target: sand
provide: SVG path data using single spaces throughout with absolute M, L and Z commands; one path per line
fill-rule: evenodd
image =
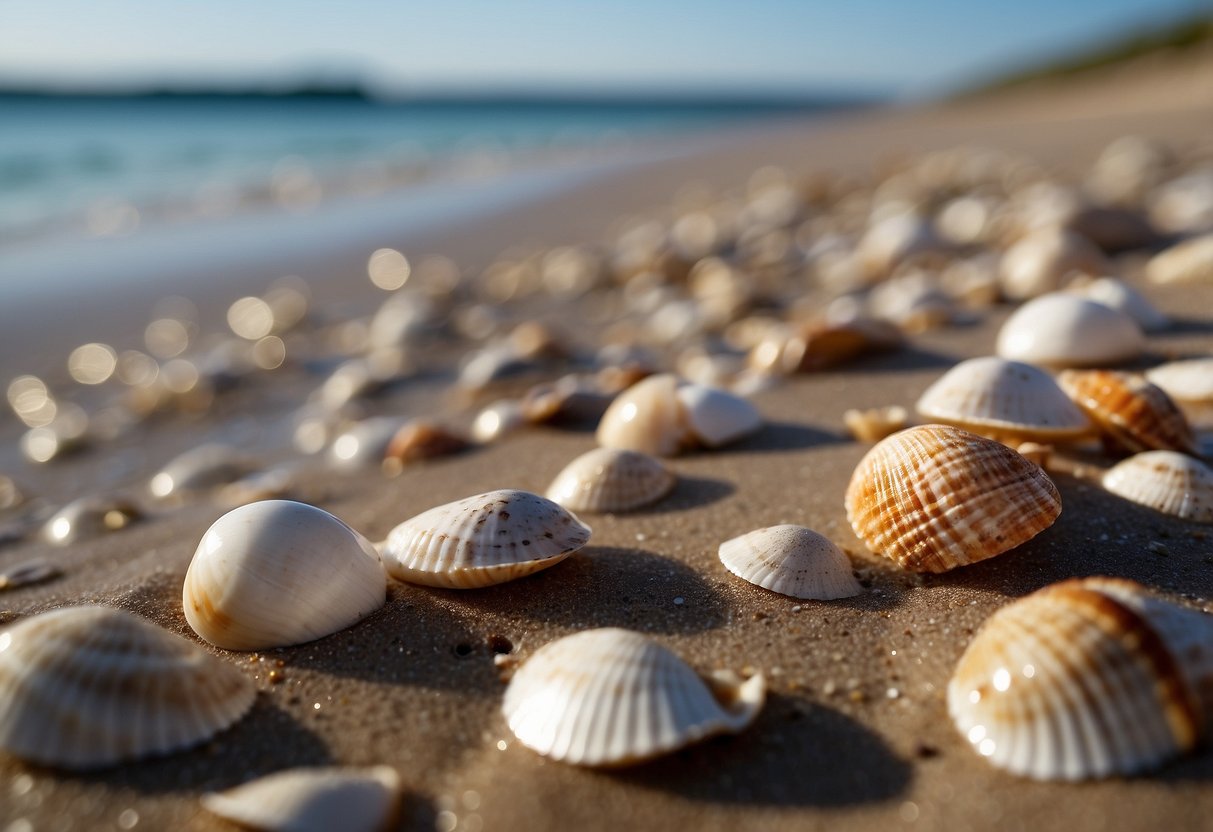
M 847 525 L 841 495 L 866 446 L 847 437 L 841 421 L 845 407 L 908 405 L 955 360 L 990 353 L 1005 307 L 968 326 L 915 335 L 910 349 L 792 381 L 754 397 L 768 424 L 760 434 L 729 448 L 672 460 L 681 481 L 671 498 L 636 514 L 589 517 L 594 537 L 584 550 L 553 569 L 511 584 L 467 593 L 391 584 L 387 606 L 349 630 L 308 645 L 250 655 L 207 649 L 245 668 L 261 690 L 251 715 L 198 749 L 90 774 L 55 773 L 0 756 L 0 829 L 227 828 L 198 808 L 198 795 L 293 765 L 395 765 L 406 787 L 400 829 L 543 830 L 684 827 L 700 829 L 1196 829 L 1213 814 L 1213 754 L 1192 755 L 1149 777 L 1074 785 L 1032 783 L 997 771 L 978 758 L 952 727 L 943 701 L 947 678 L 973 632 L 1006 601 L 1068 576 L 1121 575 L 1202 606 L 1213 597 L 1213 546 L 1200 528 L 1121 501 L 1080 480 L 1059 476 L 1064 512 L 1054 526 L 1013 553 L 942 576 L 912 576 L 866 552 Z M 693 178 L 732 188 L 760 164 L 861 172 L 896 154 L 969 143 L 1024 151 L 1064 170 L 1087 164 L 1110 139 L 1131 131 L 1183 144 L 1206 139 L 1210 113 L 1193 102 L 1150 107 L 1148 118 L 1121 102 L 1117 111 L 1059 117 L 1055 93 L 1039 94 L 1038 118 L 977 103 L 850 116 L 829 124 L 785 125 L 731 136 L 677 159 L 626 171 L 496 218 L 398 243 L 402 249 L 445 252 L 472 269 L 510 245 L 600 240 L 617 215 L 667 203 L 678 186 Z M 719 738 L 635 769 L 603 773 L 547 762 L 513 740 L 499 711 L 503 688 L 489 642 L 507 638 L 521 659 L 552 639 L 595 625 L 644 630 L 701 669 L 760 670 L 770 679 L 770 698 L 758 721 L 740 736 Z M 0 567 L 47 555 L 65 571 L 56 582 L 0 595 L 0 622 L 67 604 L 94 601 L 129 609 L 193 639 L 181 611 L 180 586 L 198 538 L 223 509 L 204 500 L 182 508 L 154 507 L 147 520 L 118 533 L 59 549 L 33 540 L 0 548 Z M 541 492 L 569 459 L 595 445 L 587 430 L 537 428 L 468 454 L 412 468 L 394 480 L 373 472 L 319 473 L 307 497 L 377 540 L 401 520 L 441 502 L 505 486 Z M 37 470 L 15 467 L 9 472 L 53 503 L 101 488 L 129 488 L 174 453 L 213 438 L 245 439 L 281 451 L 293 395 L 316 381 L 301 371 L 277 382 L 286 393 L 263 400 L 243 393 L 206 418 L 160 420 L 104 453 L 89 453 Z M 868 590 L 858 598 L 833 602 L 795 601 L 743 584 L 715 558 L 718 542 L 758 526 L 793 522 L 815 528 L 849 550 Z M 1154 356 L 1213 350 L 1213 286 L 1151 290 L 1151 297 L 1181 325 L 1149 341 Z M 21 353 L 6 345 L 0 369 L 9 375 L 86 338 L 80 330 L 28 327 Z M 376 297 L 360 271 L 366 254 L 349 252 L 342 276 L 316 288 L 318 297 L 369 303 Z M 382 413 L 443 411 L 439 379 L 394 392 L 375 405 Z M 147 308 L 128 301 L 91 309 L 89 339 L 143 325 Z M 6 413 L 0 426 L 8 466 L 20 426 Z M 203 294 L 202 305 L 213 313 L 231 299 Z M 279 668 L 286 681 L 270 684 L 269 670 Z

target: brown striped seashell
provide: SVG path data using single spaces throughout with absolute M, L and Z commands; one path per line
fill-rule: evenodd
M 1058 384 L 1099 426 L 1112 449 L 1133 453 L 1150 450 L 1173 450 L 1194 455 L 1197 450 L 1195 436 L 1184 415 L 1163 390 L 1137 374 L 1101 370 L 1081 371 L 1063 371 L 1058 377 Z
M 677 478 L 657 459 L 639 452 L 607 448 L 596 448 L 574 459 L 556 477 L 550 486 L 546 497 L 573 512 L 623 512 L 643 507 L 658 501 L 673 489 Z
M 750 583 L 781 594 L 800 599 L 829 600 L 852 597 L 862 593 L 862 587 L 854 576 L 847 556 L 831 541 L 811 529 L 794 525 L 778 525 L 752 531 L 721 544 L 718 553 L 720 560 L 729 571 Z
M 1137 454 L 1119 463 L 1104 474 L 1102 481 L 1103 487 L 1108 491 L 1130 501 L 1182 519 L 1200 523 L 1213 523 L 1213 468 L 1190 456 L 1173 451 L 1157 450 Z
M 1053 584 L 1001 609 L 988 620 L 965 651 L 948 686 L 948 708 L 955 725 L 978 752 L 999 768 L 1037 780 L 1075 780 L 1144 773 L 1193 748 L 1205 734 L 1213 693 L 1213 622 L 1208 615 L 1163 601 L 1133 582 L 1108 578 L 1090 578 Z
M 1050 478 L 1038 467 L 1004 445 L 951 426 L 923 425 L 897 433 L 874 446 L 856 468 L 844 497 L 849 521 L 857 535 L 873 550 L 911 571 L 938 573 L 999 555 L 1024 543 L 1051 526 L 1061 511 L 1060 497 Z
M 186 640 L 128 612 L 100 606 L 82 606 L 56 610 L 25 619 L 0 632 L 0 749 L 39 764 L 71 769 L 97 768 L 181 750 L 202 742 L 239 720 L 252 707 L 256 688 L 243 673 Z
M 367 769 L 323 768 L 301 768 L 277 772 L 219 793 L 206 794 L 201 799 L 202 806 L 212 814 L 247 828 L 277 832 L 328 832 L 339 829 L 343 832 L 375 832 L 386 828 L 397 814 L 400 798 L 400 779 L 396 770 L 386 765 Z

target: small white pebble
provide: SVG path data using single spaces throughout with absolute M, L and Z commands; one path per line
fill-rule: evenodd
M 896 687 L 892 687 L 886 690 L 886 694 L 887 698 L 891 700 L 898 699 L 900 696 L 900 692 Z
M 802 605 L 796 604 L 798 605 L 793 605 L 791 608 L 791 612 L 795 613 L 799 613 L 802 609 Z
M 635 539 L 642 542 L 646 540 L 646 535 L 643 533 L 638 533 L 635 535 Z

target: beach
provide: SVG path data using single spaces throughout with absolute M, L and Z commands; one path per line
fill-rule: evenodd
M 242 668 L 260 691 L 249 716 L 196 749 L 88 774 L 57 772 L 0 756 L 0 829 L 228 829 L 198 806 L 198 796 L 296 765 L 393 766 L 404 783 L 399 829 L 478 830 L 646 829 L 680 825 L 703 829 L 1196 829 L 1213 813 L 1213 756 L 1205 749 L 1144 777 L 1075 784 L 1031 782 L 988 766 L 950 724 L 944 692 L 958 658 L 983 621 L 1011 600 L 1059 580 L 1088 575 L 1123 576 L 1206 611 L 1213 596 L 1213 549 L 1207 529 L 1112 497 L 1089 478 L 1055 475 L 1064 508 L 1056 525 L 1008 554 L 941 575 L 914 575 L 867 551 L 847 522 L 842 498 L 853 470 L 871 445 L 849 437 L 843 410 L 913 404 L 926 387 L 960 359 L 992 354 L 998 329 L 1014 308 L 1005 304 L 981 309 L 965 324 L 912 334 L 906 347 L 821 372 L 791 376 L 751 396 L 766 423 L 760 433 L 728 447 L 672 459 L 679 482 L 670 497 L 636 513 L 585 516 L 594 533 L 587 547 L 552 569 L 500 586 L 458 592 L 389 582 L 387 605 L 353 627 L 310 644 L 249 654 L 219 650 L 199 641 L 183 617 L 180 588 L 198 540 L 225 508 L 204 497 L 173 506 L 150 499 L 144 485 L 153 472 L 181 451 L 219 440 L 255 449 L 267 463 L 291 459 L 295 412 L 333 363 L 300 361 L 240 385 L 197 412 L 163 414 L 121 431 L 104 444 L 41 466 L 22 461 L 17 444 L 25 428 L 7 410 L 0 419 L 1 469 L 49 507 L 98 492 L 130 494 L 147 515 L 127 528 L 62 547 L 29 537 L 0 547 L 0 569 L 40 557 L 54 561 L 62 578 L 0 594 L 0 624 L 71 603 L 102 603 L 135 612 Z M 797 182 L 820 173 L 865 178 L 918 154 L 969 146 L 1025 155 L 1059 176 L 1080 174 L 1112 140 L 1132 133 L 1184 150 L 1208 145 L 1212 100 L 1184 65 L 1148 68 L 1118 95 L 1092 94 L 1083 84 L 1015 94 L 1004 107 L 978 100 L 867 111 L 728 131 L 555 179 L 534 172 L 497 210 L 474 211 L 455 220 L 327 235 L 320 223 L 299 232 L 300 244 L 227 259 L 198 240 L 177 260 L 150 245 L 140 258 L 171 274 L 155 291 L 98 242 L 87 262 L 128 274 L 71 291 L 69 259 L 40 261 L 47 281 L 4 309 L 0 338 L 0 378 L 35 372 L 61 384 L 67 351 L 91 340 L 135 349 L 161 295 L 188 294 L 203 332 L 218 332 L 229 303 L 291 273 L 309 281 L 311 309 L 322 323 L 369 315 L 385 296 L 366 277 L 367 258 L 376 247 L 449 258 L 464 275 L 478 274 L 505 253 L 607 243 L 623 216 L 660 214 L 690 182 L 738 192 L 757 169 L 776 165 Z M 638 629 L 671 648 L 699 671 L 762 672 L 770 684 L 767 704 L 752 727 L 625 770 L 599 772 L 548 761 L 516 742 L 500 712 L 504 683 L 493 656 L 503 640 L 521 661 L 552 640 L 590 627 Z M 570 459 L 596 445 L 591 425 L 531 427 L 466 453 L 409 466 L 392 479 L 373 469 L 335 469 L 307 456 L 297 496 L 328 510 L 374 541 L 398 523 L 440 503 L 504 487 L 541 493 Z M 741 582 L 716 557 L 720 542 L 755 528 L 785 522 L 812 527 L 848 551 L 866 592 L 843 601 L 796 601 Z M 1213 284 L 1146 285 L 1139 253 L 1117 259 L 1118 271 L 1176 323 L 1151 337 L 1139 366 L 1213 351 Z M 367 415 L 432 416 L 466 426 L 471 410 L 448 393 L 461 348 L 447 343 L 415 357 L 442 369 L 409 378 L 367 403 Z M 510 308 L 504 324 L 531 315 L 585 353 L 598 338 L 586 301 L 538 295 Z M 470 187 L 460 200 L 492 206 L 499 183 Z

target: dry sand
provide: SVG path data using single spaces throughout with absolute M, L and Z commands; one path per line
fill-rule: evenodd
M 992 312 L 977 325 L 914 337 L 913 348 L 832 372 L 799 377 L 754 399 L 770 423 L 761 434 L 732 448 L 673 460 L 682 481 L 672 496 L 647 512 L 586 518 L 595 531 L 587 549 L 547 572 L 504 586 L 463 593 L 392 584 L 387 606 L 355 627 L 312 644 L 250 656 L 214 651 L 255 677 L 261 692 L 250 716 L 199 749 L 92 774 L 62 774 L 0 758 L 0 828 L 115 828 L 138 817 L 137 829 L 223 828 L 198 808 L 197 795 L 293 765 L 385 763 L 397 767 L 406 786 L 402 829 L 545 830 L 683 827 L 699 829 L 1197 829 L 1213 818 L 1213 754 L 1193 755 L 1149 777 L 1076 785 L 1035 784 L 998 772 L 979 759 L 950 725 L 943 698 L 948 675 L 976 627 L 1008 600 L 1065 577 L 1095 574 L 1120 575 L 1201 604 L 1213 597 L 1213 545 L 1197 527 L 1120 501 L 1081 481 L 1058 477 L 1065 509 L 1055 526 L 1009 555 L 941 576 L 913 577 L 866 553 L 847 525 L 841 500 L 846 482 L 867 447 L 846 437 L 841 414 L 846 407 L 907 405 L 953 361 L 990 352 L 1005 309 Z M 1026 151 L 1059 167 L 1086 164 L 1110 139 L 1130 131 L 1188 144 L 1208 137 L 1209 110 L 1192 102 L 1139 116 L 1130 111 L 1028 121 L 982 105 L 861 115 L 830 124 L 757 130 L 662 167 L 635 171 L 485 223 L 411 242 L 473 266 L 510 244 L 597 240 L 617 214 L 661 204 L 687 179 L 734 186 L 760 164 L 863 172 L 890 154 L 969 143 Z M 513 740 L 499 712 L 502 690 L 488 639 L 505 636 L 523 659 L 550 639 L 606 624 L 646 631 L 701 668 L 759 669 L 771 679 L 771 697 L 759 720 L 743 735 L 715 740 L 635 769 L 604 774 L 545 761 Z M 164 510 L 118 534 L 59 549 L 34 541 L 0 548 L 0 567 L 45 554 L 63 566 L 62 580 L 0 595 L 0 621 L 71 603 L 98 601 L 130 609 L 193 639 L 181 612 L 180 587 L 196 541 L 223 509 L 205 503 Z M 589 432 L 538 428 L 473 453 L 413 469 L 390 481 L 372 473 L 322 476 L 312 498 L 373 538 L 422 509 L 476 492 L 512 486 L 541 492 L 566 461 L 594 445 Z M 776 522 L 811 526 L 849 549 L 869 589 L 857 599 L 800 603 L 744 584 L 726 572 L 714 554 L 719 541 Z M 136 482 L 136 475 L 182 449 L 220 435 L 272 439 L 288 402 L 272 404 L 253 423 L 237 401 L 211 419 L 155 423 L 111 452 L 84 455 L 42 471 L 12 471 L 55 504 L 87 490 Z M 1213 351 L 1213 286 L 1153 291 L 1154 299 L 1182 323 L 1150 341 L 1156 355 Z M 421 386 L 383 400 L 384 411 L 423 411 L 434 388 Z M 317 288 L 320 295 L 363 292 L 364 278 L 352 266 L 343 282 Z M 96 328 L 135 325 L 134 310 L 98 310 Z M 86 338 L 51 331 L 36 346 L 50 351 Z M 21 371 L 27 357 L 6 349 L 2 369 Z M 7 415 L 0 434 L 11 444 L 19 428 Z M 286 679 L 272 686 L 266 675 L 280 660 Z

